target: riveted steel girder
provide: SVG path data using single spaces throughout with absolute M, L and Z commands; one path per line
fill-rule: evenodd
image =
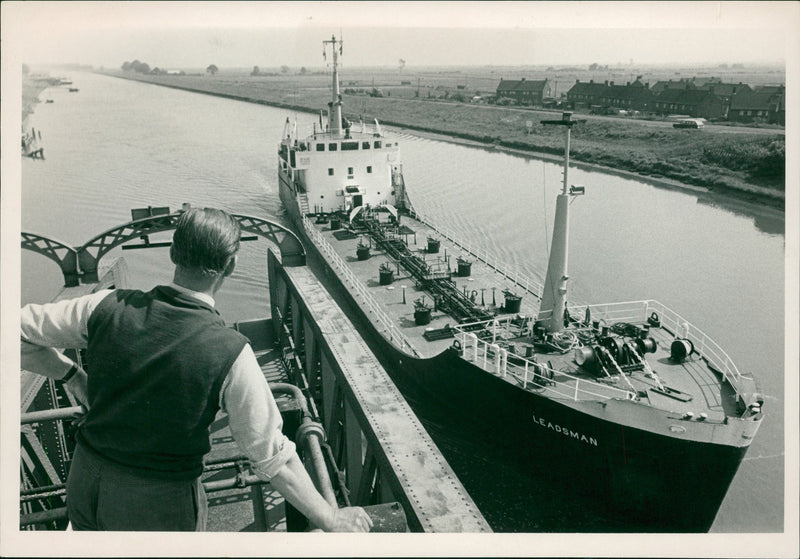
M 356 505 L 371 505 L 396 501 L 401 505 L 410 530 L 426 532 L 491 532 L 490 527 L 379 361 L 344 313 L 307 266 L 284 268 L 271 250 L 268 257 L 272 314 L 276 329 L 292 336 L 304 332 L 306 373 L 320 369 L 321 415 L 338 470 L 344 471 L 351 500 Z M 292 325 L 302 323 L 302 329 L 284 324 L 290 313 Z

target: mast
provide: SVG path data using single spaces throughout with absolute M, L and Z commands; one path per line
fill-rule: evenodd
M 332 47 L 333 63 L 332 82 L 332 98 L 329 103 L 328 120 L 328 131 L 332 134 L 341 134 L 342 128 L 342 100 L 339 87 L 338 66 L 338 57 L 342 52 L 342 41 L 337 41 L 333 34 L 331 40 L 323 41 L 323 57 L 326 58 L 326 45 L 330 44 Z
M 568 263 L 569 209 L 570 196 L 578 195 L 583 193 L 583 187 L 577 187 L 569 188 L 568 177 L 571 126 L 579 121 L 571 120 L 572 113 L 564 112 L 561 120 L 545 120 L 540 122 L 546 125 L 559 125 L 565 127 L 565 153 L 563 171 L 563 182 L 562 191 L 558 196 L 556 202 L 556 209 L 550 253 L 544 290 L 540 312 L 552 311 L 546 326 L 548 332 L 558 332 L 563 329 L 567 298 Z

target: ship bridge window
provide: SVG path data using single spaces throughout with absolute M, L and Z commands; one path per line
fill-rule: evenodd
M 362 149 L 370 149 L 370 142 L 368 141 L 363 141 L 362 144 Z
M 341 145 L 342 147 L 342 151 L 347 151 L 358 150 L 358 145 L 359 145 L 357 141 L 343 141 Z
M 382 144 L 381 141 L 374 141 L 374 148 L 376 149 L 380 149 Z
M 317 143 L 316 146 L 316 151 L 320 152 L 324 152 L 325 150 L 325 144 L 323 143 Z
M 328 150 L 331 151 L 337 151 L 337 143 L 329 143 L 328 146 Z

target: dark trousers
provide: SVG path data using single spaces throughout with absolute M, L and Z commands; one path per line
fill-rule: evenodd
M 207 505 L 205 493 L 199 479 L 191 480 L 162 480 L 144 477 L 128 469 L 105 460 L 85 448 L 79 443 L 76 448 L 67 483 L 67 504 L 69 520 L 73 530 L 146 531 L 187 531 L 204 530 L 207 516 Z

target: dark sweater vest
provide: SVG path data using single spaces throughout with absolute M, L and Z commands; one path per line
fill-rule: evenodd
M 244 336 L 226 327 L 223 320 L 213 307 L 168 287 L 159 286 L 147 293 L 134 290 L 116 290 L 103 300 L 91 315 L 88 324 L 87 360 L 89 411 L 78 436 L 80 441 L 100 456 L 153 477 L 169 479 L 192 479 L 201 475 L 203 457 L 210 450 L 209 427 L 218 411 L 221 386 L 230 368 L 247 342 Z

